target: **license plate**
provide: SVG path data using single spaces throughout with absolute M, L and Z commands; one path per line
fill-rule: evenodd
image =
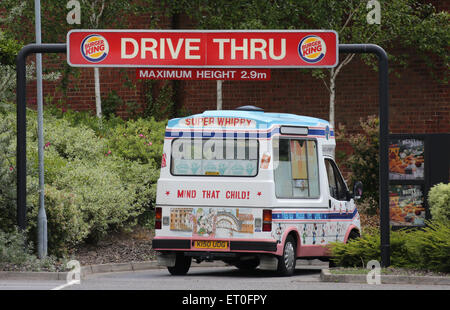
M 221 241 L 205 240 L 201 240 L 199 241 L 195 241 L 194 246 L 195 248 L 208 249 L 227 249 L 228 247 L 228 242 L 226 241 Z

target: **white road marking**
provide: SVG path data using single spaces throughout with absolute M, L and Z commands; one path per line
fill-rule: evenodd
M 64 284 L 51 289 L 52 290 L 60 290 L 72 285 L 76 284 L 80 284 L 81 283 L 80 280 L 73 280 Z
M 6 280 L 2 279 L 1 281 L 0 279 L 0 291 L 3 290 L 48 290 L 56 286 L 56 285 L 66 282 L 60 281 L 50 281 L 24 280 Z

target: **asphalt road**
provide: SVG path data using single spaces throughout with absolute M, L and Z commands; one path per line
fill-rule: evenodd
M 450 289 L 448 286 L 412 285 L 377 285 L 342 283 L 328 283 L 320 282 L 320 268 L 306 267 L 296 270 L 294 276 L 290 277 L 279 277 L 270 272 L 257 270 L 244 273 L 233 267 L 212 267 L 206 268 L 198 267 L 196 268 L 191 268 L 188 274 L 184 276 L 171 276 L 167 270 L 161 269 L 148 271 L 115 273 L 94 275 L 83 281 L 78 285 L 73 285 L 64 289 L 77 290 L 107 290 L 111 289 L 152 290 L 314 290 L 318 289 L 323 290 L 359 290 L 363 289 L 372 290 L 388 290 L 405 289 L 412 290 L 416 289 L 423 290 L 430 289 L 434 290 L 439 289 Z
M 90 275 L 79 284 L 67 285 L 64 281 L 10 280 L 0 280 L 0 290 L 44 290 L 51 289 L 74 290 L 449 290 L 450 286 L 426 285 L 390 285 L 384 284 L 378 285 L 343 283 L 330 283 L 320 282 L 320 266 L 304 266 L 297 269 L 293 277 L 279 277 L 270 272 L 257 270 L 244 273 L 233 267 L 192 267 L 186 276 L 171 276 L 166 269 L 159 269 L 131 272 L 121 272 Z

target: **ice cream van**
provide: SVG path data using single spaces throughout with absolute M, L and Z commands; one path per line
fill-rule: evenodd
M 281 275 L 293 275 L 297 259 L 329 259 L 327 244 L 337 241 L 345 242 L 360 235 L 360 218 L 354 202 L 362 194 L 362 185 L 359 181 L 350 192 L 334 160 L 335 142 L 334 130 L 327 121 L 311 117 L 282 113 L 268 113 L 254 106 L 244 106 L 234 110 L 206 111 L 200 114 L 170 120 L 166 129 L 160 176 L 158 181 L 155 214 L 155 236 L 152 243 L 160 265 L 166 266 L 172 275 L 187 274 L 193 259 L 197 262 L 220 260 L 241 269 L 259 269 L 276 271 Z

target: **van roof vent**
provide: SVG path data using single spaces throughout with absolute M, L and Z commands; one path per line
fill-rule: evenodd
M 262 108 L 250 105 L 245 105 L 247 106 L 241 106 L 235 109 L 236 110 L 245 111 L 260 112 L 264 112 L 264 110 Z

